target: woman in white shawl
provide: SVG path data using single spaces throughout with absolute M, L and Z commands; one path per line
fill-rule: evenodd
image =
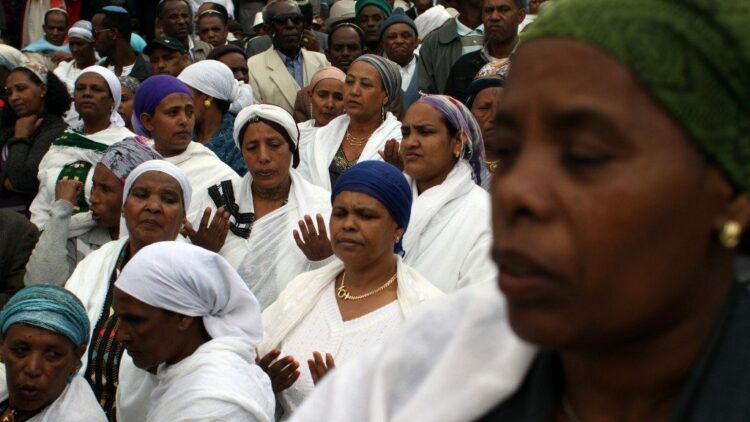
M 211 203 L 203 205 L 228 210 L 231 214 L 228 226 L 228 236 L 222 247 L 220 239 L 207 243 L 199 233 L 188 231 L 194 244 L 219 252 L 238 272 L 260 303 L 262 310 L 272 304 L 290 280 L 298 275 L 326 264 L 328 256 L 332 256 L 324 223 L 330 214 L 329 192 L 304 180 L 295 168 L 299 161 L 297 148 L 298 134 L 296 125 L 291 115 L 279 106 L 261 104 L 248 107 L 237 116 L 234 127 L 234 139 L 245 160 L 249 171 L 241 180 L 227 181 L 209 188 Z M 313 225 L 312 219 L 317 216 L 318 229 Z M 316 250 L 322 241 L 323 251 Z M 295 231 L 299 227 L 302 234 Z
M 65 286 L 83 302 L 92 328 L 91 341 L 80 372 L 89 383 L 101 405 L 110 418 L 114 417 L 119 368 L 124 354 L 122 345 L 114 339 L 120 322 L 113 313 L 112 304 L 113 285 L 125 264 L 145 246 L 157 242 L 176 239 L 189 207 L 191 198 L 191 187 L 186 175 L 177 167 L 163 160 L 150 160 L 140 165 L 130 173 L 124 187 L 122 210 L 128 235 L 104 245 L 81 261 Z
M 332 194 L 333 209 L 330 223 L 333 250 L 338 259 L 322 268 L 296 277 L 273 304 L 263 312 L 263 322 L 267 337 L 259 347 L 260 363 L 270 375 L 280 405 L 287 417 L 296 409 L 321 377 L 337 363 L 345 362 L 383 341 L 421 306 L 443 294 L 401 259 L 401 240 L 409 225 L 411 196 L 408 184 L 401 172 L 390 164 L 376 161 L 366 161 L 351 168 L 339 178 Z M 300 371 L 298 361 L 305 361 L 307 367 Z M 287 356 L 278 360 L 282 350 Z
M 92 66 L 84 69 L 76 81 L 74 91 L 74 99 L 75 107 L 82 120 L 77 127 L 66 130 L 52 145 L 40 163 L 38 176 L 40 184 L 38 193 L 30 207 L 32 221 L 42 231 L 49 218 L 55 198 L 55 191 L 58 180 L 76 180 L 83 182 L 83 192 L 74 209 L 70 224 L 69 237 L 76 237 L 90 230 L 95 224 L 90 211 L 90 194 L 92 186 L 93 168 L 100 159 L 104 151 L 113 144 L 135 135 L 126 128 L 118 112 L 121 99 L 121 88 L 118 78 L 109 70 L 100 66 Z
M 397 65 L 389 60 L 379 56 L 368 54 L 359 57 L 351 64 L 346 77 L 344 91 L 344 105 L 347 113 L 334 119 L 329 124 L 316 130 L 314 136 L 300 152 L 300 172 L 306 179 L 314 184 L 330 190 L 340 175 L 350 167 L 359 162 L 370 160 L 382 160 L 379 152 L 384 149 L 386 141 L 393 139 L 401 140 L 400 122 L 388 109 L 401 93 L 401 76 Z
M 154 142 L 154 148 L 169 162 L 180 168 L 187 176 L 193 188 L 192 207 L 187 209 L 187 220 L 197 227 L 205 210 L 202 206 L 208 199 L 208 188 L 221 182 L 239 180 L 239 176 L 210 150 L 200 143 L 192 141 L 195 116 L 192 91 L 181 81 L 169 75 L 155 75 L 142 82 L 134 100 L 133 126 L 139 134 L 150 137 Z
M 302 94 L 308 97 L 310 119 L 298 124 L 298 128 L 300 132 L 300 148 L 304 148 L 306 144 L 312 140 L 317 129 L 327 125 L 335 118 L 343 114 L 344 110 L 344 98 L 343 96 L 346 74 L 336 67 L 330 66 L 319 68 L 313 76 L 308 86 L 304 89 Z
M 217 254 L 193 245 L 175 242 L 159 242 L 147 247 L 130 261 L 115 284 L 114 307 L 121 322 L 117 335 L 141 373 L 156 367 L 156 386 L 150 394 L 146 422 L 184 421 L 271 422 L 274 411 L 274 398 L 269 378 L 255 363 L 255 346 L 261 341 L 263 334 L 260 311 L 257 301 L 231 266 Z M 127 396 L 129 391 L 122 391 L 122 396 Z
M 388 161 L 398 163 L 402 160 L 405 172 L 409 177 L 414 199 L 411 218 L 411 228 L 404 238 L 405 261 L 446 293 L 471 284 L 492 280 L 496 277 L 497 269 L 490 256 L 492 237 L 490 226 L 490 207 L 489 194 L 480 186 L 489 183 L 489 175 L 484 158 L 482 136 L 475 119 L 463 104 L 449 96 L 425 95 L 411 106 L 406 115 L 402 126 L 403 138 L 398 156 L 398 148 L 387 148 L 386 155 Z

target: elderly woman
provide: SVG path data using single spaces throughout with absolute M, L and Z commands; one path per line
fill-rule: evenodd
M 192 91 L 182 82 L 176 78 L 168 75 L 156 75 L 143 82 L 135 97 L 133 122 L 137 132 L 154 140 L 154 147 L 166 160 L 180 168 L 187 176 L 193 188 L 192 208 L 187 209 L 188 222 L 198 226 L 206 210 L 201 206 L 209 200 L 208 188 L 226 181 L 240 180 L 238 174 L 217 157 L 214 153 L 201 143 L 192 141 L 195 118 L 195 110 Z
M 252 104 L 252 93 L 249 86 L 234 79 L 234 75 L 228 66 L 221 62 L 214 60 L 203 60 L 189 66 L 180 73 L 178 79 L 184 83 L 192 90 L 195 114 L 194 140 L 204 145 L 241 176 L 248 172 L 242 157 L 232 139 L 232 132 L 235 116 L 243 108 Z
M 40 187 L 37 175 L 43 158 L 50 148 L 51 143 L 64 132 L 66 126 L 62 118 L 70 103 L 70 98 L 62 82 L 51 72 L 39 65 L 28 62 L 14 67 L 8 75 L 4 86 L 8 97 L 9 107 L 3 111 L 0 129 L 0 208 L 10 209 L 27 213 L 30 205 Z
M 231 266 L 220 256 L 196 246 L 175 242 L 160 242 L 146 247 L 126 265 L 115 284 L 114 309 L 121 322 L 117 337 L 127 350 L 132 360 L 125 363 L 121 371 L 138 371 L 146 375 L 150 368 L 156 368 L 156 384 L 150 395 L 146 421 L 201 421 L 216 420 L 234 422 L 273 420 L 275 402 L 270 381 L 265 373 L 255 363 L 255 347 L 263 337 L 260 311 L 257 301 Z M 121 396 L 128 396 L 128 385 L 121 385 Z
M 496 158 L 492 149 L 487 147 L 486 143 L 492 138 L 492 133 L 496 106 L 500 98 L 510 65 L 509 60 L 503 59 L 489 63 L 481 68 L 474 80 L 468 87 L 467 92 L 466 106 L 470 109 L 480 128 L 485 142 L 486 160 L 487 167 L 490 172 L 494 172 L 499 163 Z
M 746 247 L 739 243 L 750 222 L 750 151 L 748 141 L 750 85 L 741 70 L 750 67 L 750 45 L 745 40 L 750 21 L 745 0 L 719 2 L 651 0 L 558 0 L 531 25 L 517 52 L 498 108 L 496 136 L 492 144 L 501 158 L 493 183 L 494 255 L 502 269 L 498 284 L 506 299 L 490 291 L 459 295 L 436 312 L 429 312 L 397 341 L 372 350 L 364 361 L 338 372 L 320 395 L 331 399 L 308 402 L 318 421 L 375 420 L 381 410 L 394 420 L 488 420 L 583 421 L 617 420 L 678 421 L 749 420 L 749 364 L 750 293 L 732 268 Z M 515 335 L 539 348 L 523 345 Z M 697 56 L 696 51 L 722 52 Z M 371 416 L 361 415 L 366 404 Z
M 129 130 L 133 131 L 132 121 L 134 98 L 140 86 L 140 82 L 132 76 L 127 75 L 118 77 L 121 85 L 121 101 L 118 112 Z
M 202 244 L 199 239 L 193 239 L 194 243 L 217 251 L 232 264 L 257 298 L 263 310 L 273 303 L 289 281 L 298 275 L 326 264 L 331 252 L 324 222 L 330 214 L 329 192 L 304 180 L 295 169 L 299 159 L 297 150 L 298 136 L 297 128 L 292 116 L 282 108 L 271 105 L 253 105 L 243 110 L 235 120 L 234 139 L 245 160 L 249 172 L 241 180 L 229 181 L 209 188 L 210 206 L 231 211 L 228 236 L 222 247 L 221 240 L 213 244 Z M 313 222 L 314 216 L 319 224 L 317 230 Z
M 70 224 L 69 237 L 76 237 L 90 230 L 95 224 L 90 209 L 90 194 L 92 186 L 93 168 L 100 159 L 104 150 L 115 143 L 135 135 L 126 129 L 122 120 L 117 112 L 121 97 L 120 83 L 114 73 L 102 66 L 91 66 L 83 71 L 75 83 L 74 101 L 76 109 L 82 120 L 77 127 L 66 130 L 61 137 L 55 140 L 39 166 L 39 191 L 30 207 L 32 221 L 42 230 L 51 216 L 57 182 L 61 180 L 76 180 L 84 183 L 83 194 L 75 205 Z
M 81 373 L 91 385 L 98 400 L 109 417 L 113 418 L 115 414 L 115 400 L 118 381 L 118 373 L 123 351 L 122 345 L 114 339 L 120 322 L 113 313 L 112 304 L 113 285 L 126 263 L 142 248 L 152 243 L 176 239 L 190 205 L 191 187 L 185 173 L 174 165 L 162 160 L 150 160 L 136 167 L 129 175 L 124 186 L 122 210 L 128 235 L 106 244 L 82 260 L 65 286 L 83 301 L 92 329 L 92 337 Z
M 319 69 L 313 76 L 310 83 L 304 90 L 307 95 L 309 106 L 309 112 L 311 119 L 298 124 L 300 135 L 300 145 L 304 146 L 312 139 L 317 128 L 325 126 L 335 118 L 343 114 L 344 110 L 344 82 L 347 75 L 337 68 L 332 66 L 328 66 Z
M 344 90 L 344 105 L 347 113 L 334 119 L 329 124 L 316 130 L 314 137 L 301 151 L 301 164 L 300 171 L 306 179 L 314 184 L 330 190 L 340 175 L 350 167 L 359 162 L 370 160 L 382 160 L 379 152 L 384 149 L 386 141 L 393 139 L 401 140 L 400 123 L 387 108 L 400 96 L 401 78 L 397 65 L 389 60 L 376 55 L 366 54 L 355 60 L 347 73 Z
M 90 196 L 92 217 L 96 224 L 92 229 L 76 237 L 69 237 L 70 220 L 75 206 L 83 190 L 83 183 L 75 180 L 60 180 L 56 188 L 56 199 L 52 207 L 51 216 L 45 227 L 26 267 L 25 281 L 26 285 L 42 283 L 47 284 L 64 285 L 75 269 L 78 263 L 89 254 L 111 240 L 119 238 L 123 190 L 126 179 L 132 170 L 143 162 L 163 158 L 146 143 L 146 138 L 136 137 L 113 144 L 103 154 L 101 159 L 95 167 L 92 182 L 93 186 Z
M 266 336 L 259 348 L 262 358 L 260 362 L 270 375 L 280 404 L 286 414 L 293 412 L 313 389 L 313 385 L 335 364 L 348 361 L 389 336 L 422 305 L 441 295 L 440 291 L 401 260 L 401 241 L 410 223 L 411 194 L 406 178 L 394 167 L 384 162 L 368 161 L 354 166 L 338 179 L 331 196 L 333 209 L 330 222 L 333 251 L 338 259 L 323 268 L 297 276 L 262 315 Z M 298 372 L 298 361 L 306 360 L 309 368 Z M 287 356 L 276 361 L 282 350 Z
M 73 294 L 57 286 L 38 285 L 22 289 L 7 303 L 0 314 L 0 332 L 2 336 L 2 353 L 6 380 L 0 384 L 0 420 L 7 421 L 51 422 L 106 421 L 106 418 L 87 383 L 76 373 L 89 338 L 89 322 L 82 304 Z

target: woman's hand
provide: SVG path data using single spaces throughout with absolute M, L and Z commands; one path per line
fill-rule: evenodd
M 292 356 L 286 356 L 277 360 L 281 353 L 280 349 L 274 349 L 261 358 L 260 356 L 256 356 L 256 364 L 270 377 L 272 384 L 272 388 L 275 393 L 280 392 L 288 388 L 300 377 L 299 364 Z
M 310 215 L 305 215 L 304 220 L 299 220 L 299 231 L 295 230 L 293 232 L 294 239 L 298 246 L 310 261 L 320 261 L 329 258 L 333 253 L 330 240 L 328 238 L 324 219 L 321 214 L 317 214 L 316 217 L 318 226 L 317 231 Z
M 83 191 L 83 183 L 77 180 L 72 180 L 62 180 L 58 181 L 55 187 L 55 200 L 63 200 L 68 202 L 74 206 L 78 203 L 79 198 Z
M 385 144 L 384 150 L 379 151 L 380 156 L 382 157 L 384 161 L 395 166 L 402 172 L 404 168 L 404 164 L 400 154 L 400 143 L 394 139 L 389 139 Z
M 209 226 L 209 222 L 211 211 L 210 207 L 205 210 L 201 220 L 200 225 L 196 232 L 191 223 L 186 219 L 184 223 L 183 235 L 188 236 L 193 244 L 214 252 L 219 252 L 225 243 L 229 228 L 230 213 L 225 211 L 223 207 L 219 208 L 215 214 Z
M 15 125 L 14 136 L 17 138 L 28 138 L 39 128 L 42 123 L 43 119 L 36 115 L 31 115 L 23 117 L 17 119 Z
M 335 363 L 333 358 L 330 353 L 326 353 L 325 360 L 319 352 L 313 352 L 313 359 L 308 359 L 308 365 L 314 384 L 318 384 L 318 383 L 327 373 L 335 368 Z

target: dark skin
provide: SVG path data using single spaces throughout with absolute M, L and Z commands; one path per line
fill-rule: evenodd
M 192 140 L 195 116 L 193 100 L 189 95 L 182 93 L 173 93 L 164 98 L 155 109 L 153 115 L 143 112 L 140 117 L 141 122 L 154 140 L 154 147 L 163 157 L 171 157 L 180 154 L 186 150 Z
M 45 39 L 53 45 L 62 46 L 67 35 L 67 22 L 68 24 L 67 15 L 61 12 L 55 11 L 47 14 L 42 28 L 45 34 Z
M 380 29 L 386 18 L 385 12 L 377 6 L 369 5 L 362 8 L 357 18 L 360 26 L 364 32 L 366 45 L 368 52 L 377 53 L 380 49 Z
M 387 102 L 387 96 L 380 77 L 375 68 L 366 62 L 358 61 L 352 65 L 346 77 L 344 91 L 344 102 L 346 111 L 351 119 L 348 130 L 352 137 L 361 138 L 369 137 L 382 123 L 381 111 Z M 342 144 L 345 155 L 349 161 L 357 159 L 362 153 L 364 146 L 351 145 L 344 139 Z
M 161 16 L 157 17 L 156 24 L 162 30 L 164 35 L 170 36 L 176 38 L 186 46 L 189 45 L 189 38 L 191 26 L 191 12 L 186 2 L 179 0 L 167 0 L 164 4 Z
M 226 44 L 228 33 L 227 27 L 221 18 L 218 15 L 208 14 L 200 18 L 197 23 L 197 32 L 201 40 L 210 44 L 215 48 L 222 45 Z
M 475 96 L 471 109 L 472 114 L 477 121 L 482 132 L 483 138 L 485 145 L 486 156 L 485 157 L 488 162 L 494 162 L 496 158 L 493 151 L 489 145 L 489 141 L 494 137 L 493 129 L 494 117 L 497 103 L 501 96 L 503 89 L 502 87 L 487 88 L 481 91 Z M 493 171 L 492 166 L 490 166 L 490 170 Z
M 460 12 L 458 17 L 459 21 L 469 28 L 477 28 L 482 22 L 482 10 L 483 0 L 467 0 L 458 2 L 452 7 L 453 7 Z
M 425 12 L 433 6 L 433 1 L 431 0 L 414 0 L 413 3 L 419 15 L 423 14 Z
M 11 107 L 19 117 L 16 121 L 14 129 L 14 136 L 18 138 L 27 138 L 34 134 L 44 120 L 39 116 L 44 106 L 44 95 L 46 94 L 47 88 L 45 84 L 39 84 L 30 78 L 30 72 L 19 69 L 11 72 L 6 81 L 6 92 L 8 96 L 8 101 Z M 4 188 L 12 191 L 16 191 L 9 179 L 2 180 Z
M 166 74 L 177 77 L 190 63 L 190 56 L 186 53 L 184 54 L 178 51 L 168 48 L 159 46 L 151 48 L 149 56 L 149 60 L 151 64 L 153 74 Z
M 76 67 L 83 69 L 96 63 L 95 51 L 93 42 L 74 37 L 69 39 L 69 45 L 73 58 L 76 62 Z
M 750 198 L 735 191 L 721 170 L 704 158 L 685 133 L 624 66 L 597 48 L 579 41 L 544 39 L 529 42 L 518 50 L 496 115 L 495 134 L 490 143 L 500 161 L 492 185 L 494 257 L 503 268 L 498 284 L 507 299 L 510 325 L 519 337 L 557 353 L 562 363 L 565 392 L 579 420 L 666 420 L 717 321 L 732 283 L 734 252 L 718 243 L 717 233 L 728 220 L 746 227 L 750 221 Z M 566 420 L 560 408 L 556 420 Z M 544 57 L 545 66 L 539 66 L 538 57 Z
M 114 73 L 119 77 L 122 73 L 123 67 L 132 65 L 136 62 L 137 55 L 130 46 L 129 40 L 122 36 L 116 28 L 109 28 L 104 25 L 105 14 L 101 13 L 97 13 L 92 18 L 92 24 L 94 35 L 94 42 L 96 51 L 103 57 L 108 58 L 110 62 L 115 68 Z
M 333 32 L 330 36 L 329 42 L 330 46 L 326 53 L 327 57 L 331 64 L 346 73 L 354 60 L 363 54 L 363 50 L 364 46 L 361 44 L 361 40 L 357 32 L 352 27 L 342 27 Z
M 236 52 L 232 52 L 223 55 L 217 60 L 227 65 L 233 73 L 235 79 L 244 83 L 248 83 L 249 79 L 249 73 L 247 63 L 247 59 L 241 54 Z
M 504 58 L 508 57 L 517 43 L 518 39 L 518 26 L 524 21 L 526 14 L 525 9 L 518 7 L 515 0 L 484 0 L 482 11 L 482 20 L 485 30 L 485 39 L 491 56 L 497 58 Z
M 407 66 L 411 62 L 414 57 L 414 52 L 418 44 L 418 39 L 415 31 L 408 24 L 398 23 L 389 26 L 383 33 L 383 44 L 387 57 L 403 67 Z
M 299 7 L 286 2 L 279 2 L 271 4 L 267 11 L 269 16 L 270 22 L 268 26 L 269 34 L 273 41 L 274 48 L 278 50 L 288 57 L 292 58 L 296 58 L 299 53 L 302 46 L 302 39 L 304 30 L 304 26 L 301 12 Z
M 84 73 L 77 79 L 74 89 L 74 95 L 75 107 L 84 122 L 84 134 L 96 133 L 109 127 L 110 123 L 110 116 L 114 106 L 114 100 L 110 92 L 109 87 L 103 77 L 94 73 Z

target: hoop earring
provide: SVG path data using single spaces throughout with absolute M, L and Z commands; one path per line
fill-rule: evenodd
M 723 226 L 719 234 L 719 240 L 722 245 L 727 248 L 732 249 L 736 247 L 740 242 L 742 232 L 742 228 L 738 222 L 734 221 L 727 221 Z
M 211 106 L 211 101 L 209 99 L 205 99 L 207 100 L 204 100 L 203 104 L 205 108 L 210 108 Z

